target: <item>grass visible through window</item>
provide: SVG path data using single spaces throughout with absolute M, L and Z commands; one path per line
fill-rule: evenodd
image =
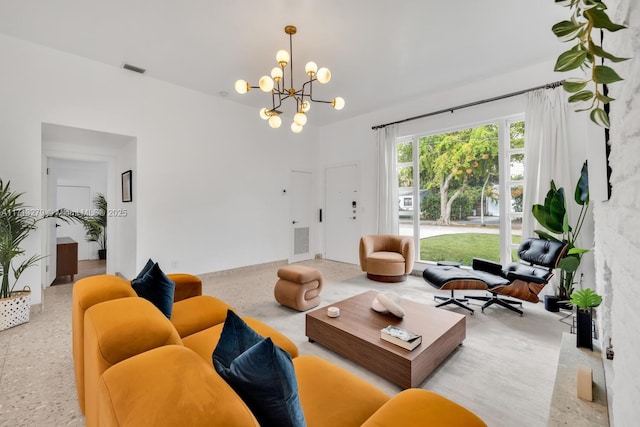
M 459 234 L 448 234 L 421 239 L 420 244 L 420 260 L 439 261 L 445 260 L 461 262 L 464 265 L 470 266 L 474 257 L 500 262 L 500 250 L 499 235 L 495 234 L 469 233 L 463 233 Z M 519 244 L 521 239 L 519 235 L 513 235 L 513 243 Z M 515 249 L 511 254 L 514 260 L 518 259 Z

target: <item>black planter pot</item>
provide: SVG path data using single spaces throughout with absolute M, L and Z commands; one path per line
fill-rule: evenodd
M 559 304 L 558 306 L 559 297 L 555 295 L 545 295 L 544 298 L 544 305 L 546 310 L 550 312 L 559 312 Z
M 592 315 L 591 310 L 585 311 L 578 309 L 576 315 L 576 346 L 593 350 L 592 331 Z
M 106 249 L 99 249 L 98 251 L 98 255 L 100 260 L 105 260 L 106 258 Z

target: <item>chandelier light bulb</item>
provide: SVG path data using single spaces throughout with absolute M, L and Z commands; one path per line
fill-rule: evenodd
M 271 71 L 271 75 L 272 79 L 276 82 L 278 82 L 282 79 L 283 75 L 283 70 L 279 67 L 273 67 Z
M 303 101 L 301 104 L 301 111 L 305 113 L 309 111 L 310 109 L 311 104 L 307 101 Z
M 337 110 L 341 110 L 344 108 L 345 104 L 345 100 L 341 97 L 336 97 L 331 101 L 331 105 Z
M 317 79 L 319 83 L 324 84 L 328 83 L 330 81 L 331 77 L 331 73 L 329 69 L 324 67 L 321 67 L 317 72 Z
M 268 120 L 270 127 L 275 128 L 279 128 L 281 125 L 281 119 L 278 114 L 273 114 Z
M 303 130 L 303 126 L 298 124 L 294 122 L 291 124 L 291 128 L 292 132 L 296 133 L 296 134 L 301 132 Z
M 276 55 L 276 59 L 279 64 L 283 67 L 287 65 L 290 59 L 289 53 L 285 50 L 279 50 Z
M 315 62 L 311 61 L 305 65 L 305 70 L 306 74 L 312 77 L 315 75 L 318 70 L 317 64 Z
M 237 80 L 235 83 L 235 90 L 240 94 L 245 94 L 250 88 L 250 86 L 246 81 L 242 80 Z
M 271 92 L 274 86 L 274 81 L 268 76 L 262 76 L 259 81 L 259 86 L 262 91 L 267 92 Z
M 269 110 L 266 108 L 262 108 L 259 113 L 261 119 L 262 118 L 264 120 L 268 120 L 270 116 L 268 113 Z
M 294 123 L 299 124 L 297 125 L 303 126 L 305 125 L 307 121 L 307 117 L 305 113 L 303 112 L 299 112 L 294 115 Z

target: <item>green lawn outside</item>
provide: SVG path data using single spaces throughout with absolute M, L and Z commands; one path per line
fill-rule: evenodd
M 448 234 L 421 239 L 420 244 L 420 260 L 437 261 L 447 260 L 450 261 L 458 261 L 465 265 L 470 266 L 474 257 L 500 262 L 500 252 L 499 235 L 494 234 L 472 233 L 463 233 L 459 234 Z M 513 243 L 520 243 L 521 236 L 513 235 Z M 514 249 L 512 256 L 515 261 L 518 258 Z

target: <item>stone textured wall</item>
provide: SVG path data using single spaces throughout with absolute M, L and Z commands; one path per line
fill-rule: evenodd
M 622 22 L 630 28 L 614 33 L 605 33 L 604 48 L 618 56 L 632 57 L 632 59 L 615 65 L 615 69 L 626 80 L 610 85 L 610 96 L 616 99 L 611 105 L 611 149 L 610 162 L 612 169 L 611 183 L 614 188 L 609 202 L 594 202 L 596 283 L 597 289 L 604 297 L 599 323 L 602 342 L 606 347 L 610 337 L 614 348 L 613 375 L 607 377 L 611 392 L 609 396 L 612 410 L 610 416 L 614 426 L 637 425 L 640 408 L 640 364 L 637 359 L 640 354 L 640 118 L 640 2 L 636 0 L 608 0 L 609 15 L 614 22 Z

